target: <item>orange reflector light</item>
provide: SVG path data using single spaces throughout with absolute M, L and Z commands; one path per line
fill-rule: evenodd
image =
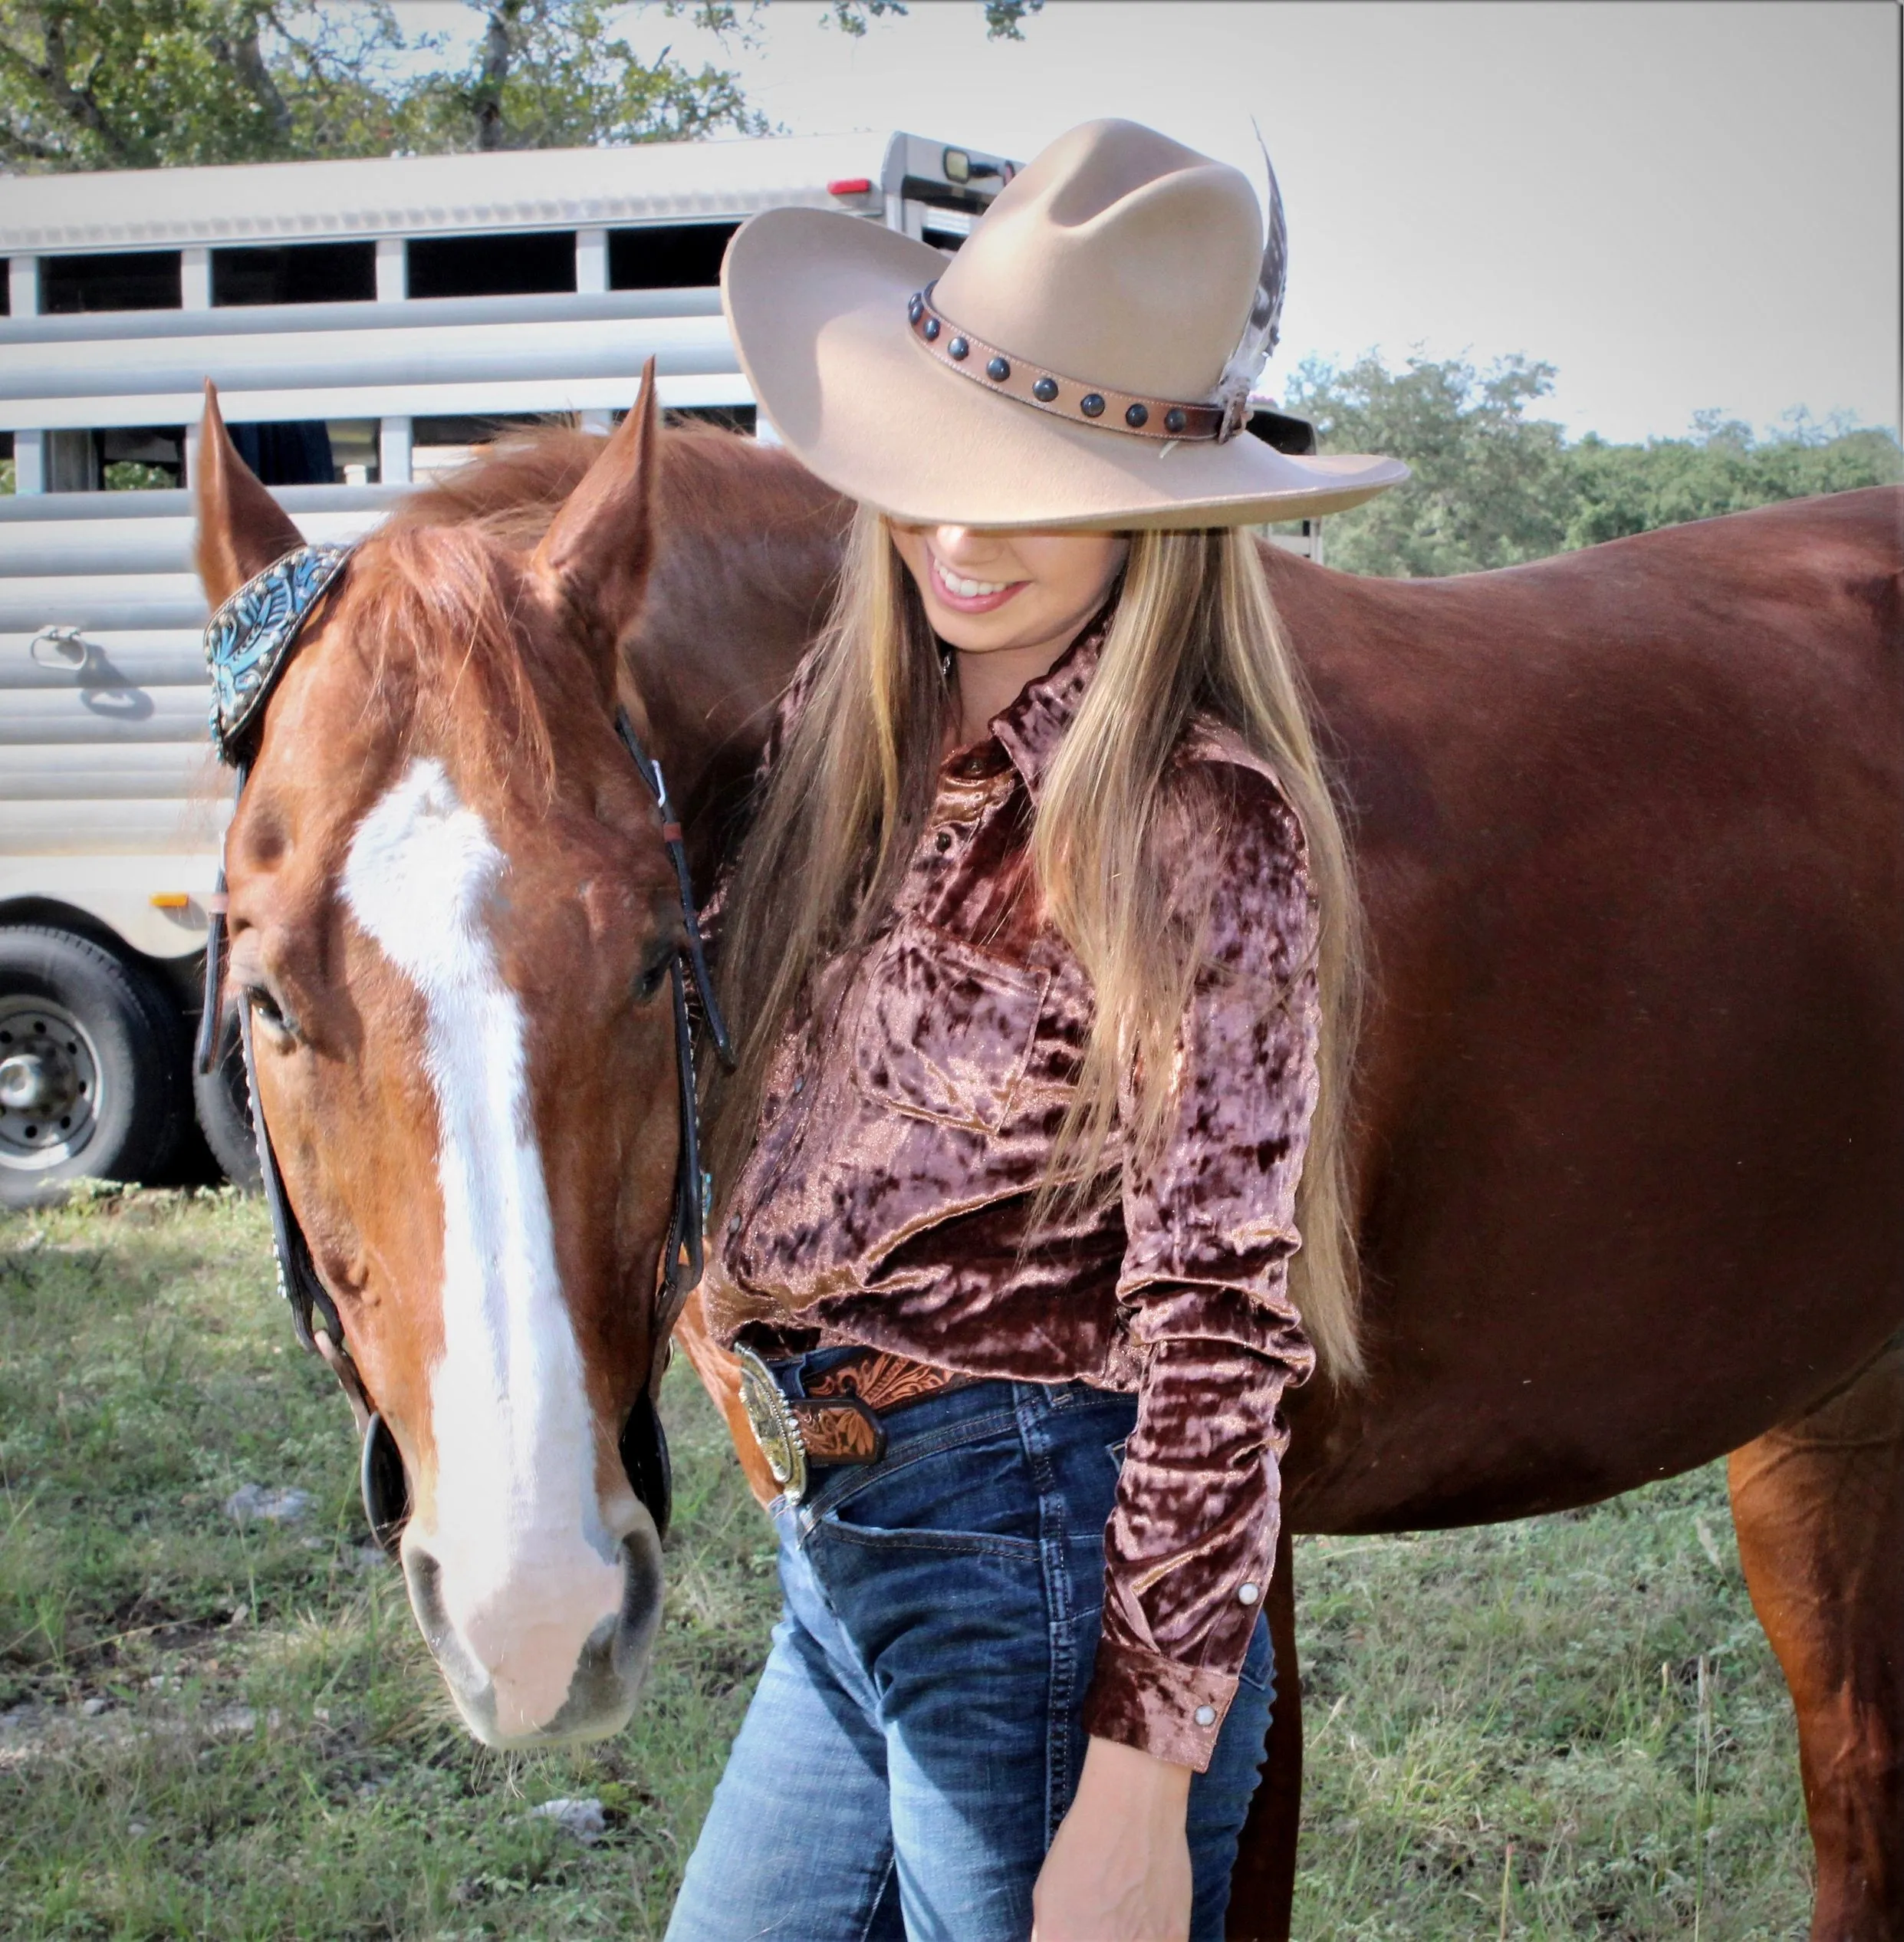
M 153 907 L 163 910 L 181 910 L 188 907 L 191 900 L 188 894 L 182 892 L 160 892 L 152 894 L 149 900 Z
M 837 196 L 852 196 L 869 194 L 873 187 L 870 179 L 862 177 L 837 179 L 830 181 L 827 186 L 829 194 Z

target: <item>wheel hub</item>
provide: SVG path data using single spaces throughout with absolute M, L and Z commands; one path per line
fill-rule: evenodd
M 89 1035 L 75 1016 L 61 1004 L 18 996 L 0 1000 L 0 1164 L 33 1168 L 53 1165 L 82 1150 L 92 1135 L 98 1110 L 98 1063 Z
M 64 1109 L 78 1096 L 77 1075 L 72 1062 L 56 1045 L 43 1052 L 28 1051 L 0 1061 L 0 1106 L 22 1113 L 46 1114 Z

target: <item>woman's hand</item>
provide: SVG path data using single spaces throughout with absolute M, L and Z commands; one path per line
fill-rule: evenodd
M 1057 1834 L 1034 1886 L 1033 1942 L 1185 1942 L 1189 1928 L 1193 1882 L 1185 1824 L 1192 1770 L 1115 1742 L 1094 1737 L 1090 1740 L 1077 1795 Z

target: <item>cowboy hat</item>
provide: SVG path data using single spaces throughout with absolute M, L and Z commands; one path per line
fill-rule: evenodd
M 732 239 L 721 273 L 724 310 L 758 405 L 795 456 L 835 489 L 907 523 L 1014 528 L 1190 528 L 1266 522 L 1344 511 L 1408 476 L 1400 462 L 1366 455 L 1288 456 L 1245 432 L 1249 390 L 1275 339 L 1284 255 L 1281 205 L 1273 185 L 1268 246 L 1256 196 L 1244 175 L 1140 125 L 1109 119 L 1076 127 L 1051 144 L 1001 189 L 955 258 L 857 216 L 797 208 L 758 214 Z

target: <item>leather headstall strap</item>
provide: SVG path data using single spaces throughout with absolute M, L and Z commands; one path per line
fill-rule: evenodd
M 617 709 L 615 727 L 656 805 L 680 897 L 683 936 L 670 968 L 680 1100 L 680 1141 L 673 1204 L 658 1279 L 649 1378 L 622 1433 L 622 1456 L 631 1482 L 664 1536 L 669 1517 L 669 1460 L 656 1402 L 666 1362 L 665 1347 L 683 1302 L 702 1277 L 710 1183 L 702 1170 L 687 980 L 690 978 L 720 1058 L 732 1070 L 734 1054 L 709 972 L 683 838 L 659 764 L 643 749 L 625 710 Z M 251 1007 L 242 1002 L 234 1006 L 265 1200 L 271 1223 L 278 1284 L 301 1345 L 323 1358 L 346 1393 L 363 1440 L 360 1483 L 375 1539 L 394 1556 L 410 1509 L 407 1481 L 394 1437 L 376 1408 L 349 1351 L 343 1325 L 284 1189 L 260 1100 Z M 242 797 L 265 704 L 291 659 L 311 610 L 348 563 L 347 547 L 301 548 L 258 574 L 224 603 L 206 628 L 206 650 L 213 680 L 211 734 L 221 759 L 235 772 L 235 802 Z M 229 1042 L 223 989 L 229 946 L 225 874 L 221 861 L 215 890 L 208 899 L 204 1001 L 194 1050 L 197 1071 L 204 1075 L 220 1062 Z
M 376 1410 L 348 1349 L 341 1320 L 315 1266 L 307 1239 L 288 1202 L 260 1101 L 251 1007 L 241 1001 L 228 1009 L 222 1002 L 229 943 L 227 879 L 222 858 L 214 893 L 205 900 L 208 918 L 203 1000 L 194 1049 L 195 1068 L 202 1076 L 222 1062 L 235 1015 L 265 1200 L 272 1230 L 276 1280 L 301 1345 L 324 1359 L 344 1390 L 362 1440 L 360 1479 L 367 1513 L 375 1540 L 394 1556 L 409 1509 L 407 1483 L 392 1434 Z M 214 688 L 209 727 L 219 758 L 235 772 L 234 809 L 242 797 L 265 707 L 320 597 L 343 573 L 352 548 L 321 545 L 297 549 L 255 576 L 222 604 L 206 627 L 205 650 Z
M 706 1220 L 712 1183 L 701 1166 L 692 1026 L 686 995 L 689 977 L 719 1060 L 728 1071 L 734 1069 L 735 1057 L 707 963 L 682 826 L 675 815 L 660 763 L 645 752 L 626 709 L 617 708 L 617 732 L 656 803 L 663 841 L 675 872 L 680 902 L 683 938 L 670 968 L 679 1094 L 679 1137 L 674 1205 L 661 1266 L 662 1300 L 655 1321 L 651 1393 L 657 1393 L 666 1359 L 662 1351 L 685 1302 L 703 1276 Z

